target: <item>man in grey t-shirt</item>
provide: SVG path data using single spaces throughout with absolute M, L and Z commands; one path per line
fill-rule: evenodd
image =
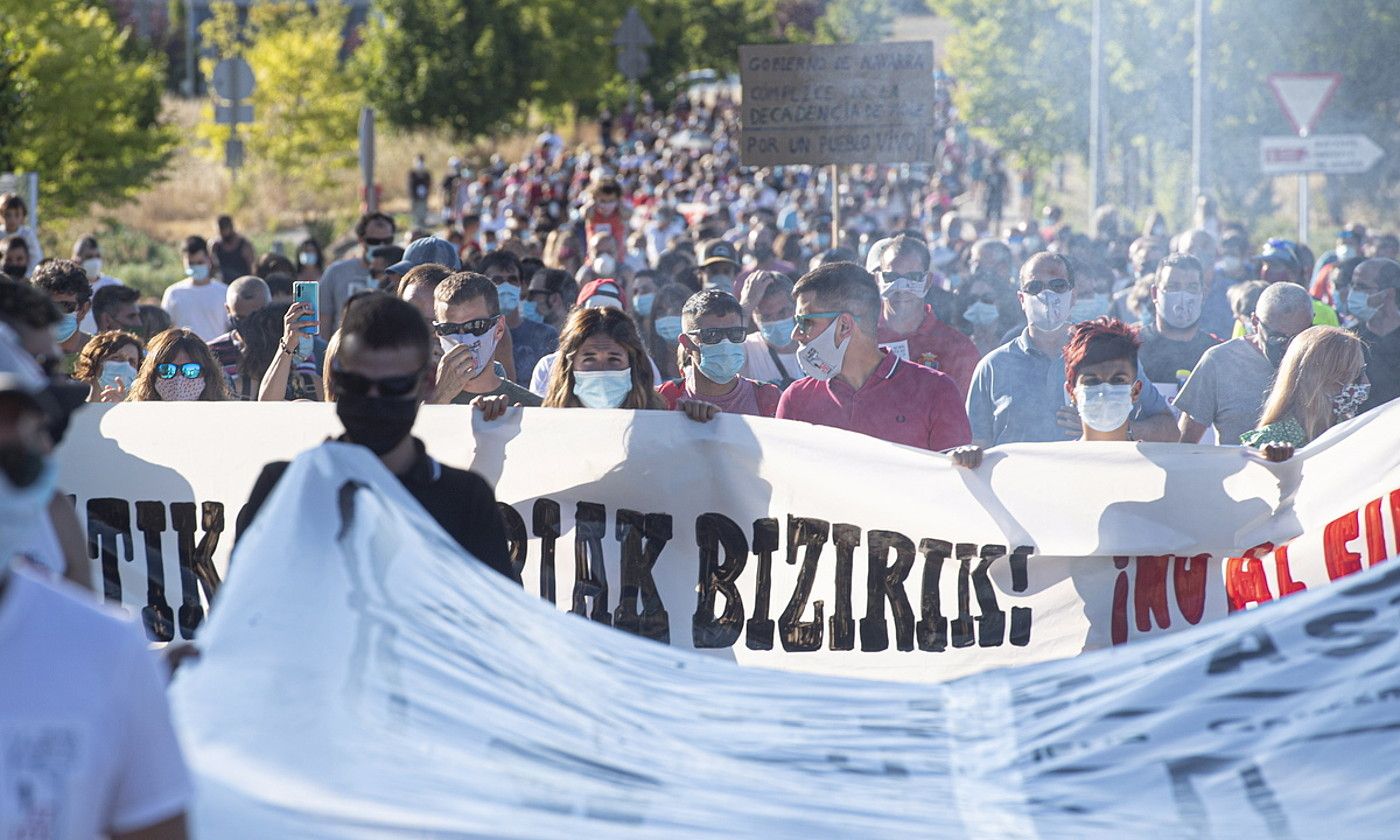
M 319 322 L 322 335 L 329 336 L 337 330 L 339 315 L 346 302 L 354 293 L 372 288 L 373 283 L 370 277 L 368 254 L 371 248 L 391 244 L 396 229 L 392 217 L 382 213 L 370 213 L 361 217 L 355 229 L 360 245 L 359 253 L 355 253 L 328 266 L 320 279 L 319 294 Z
M 1220 445 L 1238 445 L 1242 434 L 1256 427 L 1262 407 L 1279 364 L 1292 338 L 1313 324 L 1312 299 L 1302 287 L 1282 281 L 1271 286 L 1261 294 L 1253 319 L 1254 331 L 1250 336 L 1233 339 L 1206 351 L 1175 399 L 1174 405 L 1181 413 L 1179 420 L 1180 441 L 1186 443 L 1199 443 L 1208 425 L 1216 427 Z

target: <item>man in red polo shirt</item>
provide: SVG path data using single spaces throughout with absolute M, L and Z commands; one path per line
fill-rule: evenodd
M 882 312 L 877 336 L 880 347 L 904 359 L 944 372 L 954 380 L 961 395 L 965 398 L 979 357 L 976 347 L 966 335 L 940 320 L 924 300 L 932 278 L 930 271 L 930 253 L 926 244 L 912 236 L 899 235 L 883 249 L 876 278 L 882 299 Z
M 799 364 L 808 377 L 789 385 L 779 402 L 776 416 L 846 429 L 897 443 L 933 450 L 946 450 L 971 443 L 970 425 L 956 384 L 943 372 L 905 361 L 879 347 L 875 337 L 881 309 L 880 293 L 873 276 L 854 263 L 834 263 L 818 267 L 801 278 L 794 289 Z

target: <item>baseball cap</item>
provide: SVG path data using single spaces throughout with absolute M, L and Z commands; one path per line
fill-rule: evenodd
M 622 293 L 616 282 L 610 279 L 596 279 L 583 286 L 577 299 L 577 305 L 584 308 L 598 308 L 607 307 L 625 309 Z
M 1302 265 L 1295 245 L 1291 241 L 1280 239 L 1269 239 L 1258 258 L 1262 261 L 1282 263 L 1296 269 Z
M 563 272 L 540 270 L 535 272 L 528 286 L 526 294 L 540 292 L 551 294 L 559 294 L 567 280 L 567 273 Z
M 461 270 L 461 264 L 457 249 L 452 243 L 445 239 L 435 236 L 421 238 L 412 242 L 403 253 L 402 260 L 390 266 L 387 270 L 400 276 L 416 266 L 431 263 L 440 264 L 454 271 Z
M 733 245 L 722 239 L 712 239 L 701 243 L 699 255 L 699 267 L 705 267 L 721 263 L 728 263 L 738 267 L 738 255 Z

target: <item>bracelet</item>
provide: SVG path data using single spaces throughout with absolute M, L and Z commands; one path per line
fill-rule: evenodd
M 294 352 L 287 344 L 285 340 L 280 343 L 283 353 L 289 356 L 293 356 Z

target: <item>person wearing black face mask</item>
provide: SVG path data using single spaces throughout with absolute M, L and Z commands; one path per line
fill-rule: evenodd
M 328 336 L 335 332 L 342 308 L 354 293 L 375 287 L 370 272 L 371 252 L 374 248 L 391 244 L 395 233 L 394 218 L 382 213 L 370 213 L 361 217 L 355 228 L 360 245 L 359 251 L 329 265 L 322 275 L 319 288 L 319 317 L 322 334 Z
M 329 364 L 327 387 L 346 432 L 336 441 L 362 445 L 372 451 L 461 547 L 495 570 L 518 581 L 508 557 L 504 525 L 491 487 L 477 474 L 439 464 L 426 453 L 423 443 L 411 435 L 420 405 L 429 392 L 432 354 L 430 330 L 418 310 L 406 302 L 377 291 L 358 297 L 347 306 L 340 331 L 338 348 Z M 265 466 L 237 520 L 239 537 L 246 531 L 288 467 L 288 462 L 275 462 Z
M 28 275 L 30 263 L 30 256 L 28 244 L 23 237 L 15 235 L 0 240 L 0 269 L 7 278 L 22 282 Z

